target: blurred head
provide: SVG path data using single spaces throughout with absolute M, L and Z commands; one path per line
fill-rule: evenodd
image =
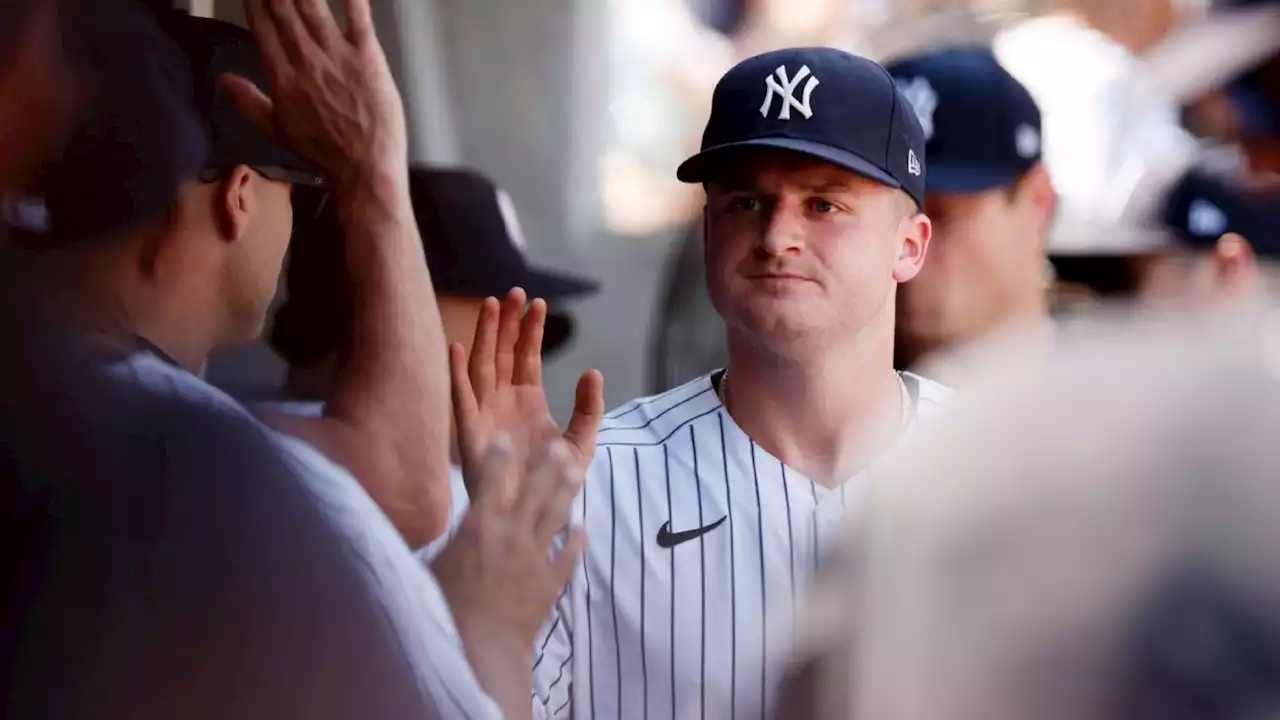
M 1031 94 L 1001 66 L 989 51 L 976 49 L 950 49 L 898 60 L 887 67 L 918 115 L 926 135 L 931 174 L 924 208 L 934 227 L 929 261 L 914 281 L 903 288 L 898 299 L 899 361 L 909 366 L 919 356 L 953 344 L 969 342 L 1001 326 L 1017 321 L 1033 321 L 1045 317 L 1045 242 L 1056 211 L 1056 197 L 1047 171 L 1041 161 L 1041 116 Z
M 1152 304 L 1188 309 L 1214 308 L 1243 301 L 1261 299 L 1267 292 L 1274 274 L 1272 258 L 1280 257 L 1280 237 L 1277 222 L 1280 217 L 1280 196 L 1273 191 L 1257 193 L 1230 179 L 1193 169 L 1178 179 L 1164 199 L 1161 211 L 1162 225 L 1173 240 L 1165 251 L 1154 255 L 1145 265 L 1138 289 L 1139 298 Z
M 485 297 L 503 297 L 514 287 L 523 287 L 531 298 L 543 298 L 551 305 L 544 333 L 544 358 L 564 347 L 572 333 L 572 323 L 557 305 L 573 298 L 593 294 L 600 288 L 594 281 L 528 263 L 524 253 L 525 241 L 512 199 L 484 175 L 468 169 L 409 168 L 411 200 L 420 232 L 447 343 L 459 343 L 469 351 Z M 328 203 L 313 222 L 300 222 L 286 273 L 286 301 L 275 315 L 269 343 L 290 366 L 290 390 L 309 397 L 325 397 L 337 370 L 336 361 L 351 325 L 352 290 L 345 271 L 343 234 L 335 206 Z
M 214 338 L 218 349 L 253 342 L 261 334 L 277 285 L 293 229 L 292 185 L 285 179 L 267 177 L 271 170 L 239 165 L 213 171 L 185 184 L 171 214 L 170 232 L 155 247 L 155 268 L 170 270 L 172 283 L 205 287 L 212 295 L 208 300 L 216 306 L 213 317 L 219 326 Z
M 220 75 L 234 73 L 267 87 L 266 74 L 253 37 L 247 30 L 226 22 L 176 12 L 162 17 L 164 27 L 188 55 L 195 80 L 196 98 L 213 141 L 205 169 L 185 187 L 174 217 L 171 251 L 203 259 L 202 265 L 185 265 L 186 271 L 209 273 L 208 286 L 220 301 L 209 319 L 220 326 L 215 338 L 218 348 L 251 342 L 259 337 L 274 296 L 294 224 L 294 212 L 300 209 L 302 222 L 314 218 L 315 202 L 323 191 L 324 180 L 302 160 L 269 139 L 265 132 L 243 116 L 219 86 Z M 294 208 L 295 195 L 307 201 Z
M 1038 319 L 1045 314 L 1044 298 L 1046 279 L 1045 240 L 1054 215 L 1055 195 L 1045 167 L 1039 164 L 1011 186 L 970 193 L 938 193 L 927 196 L 926 211 L 935 226 L 929 261 L 914 282 L 903 288 L 898 301 L 899 339 L 906 345 L 923 349 L 967 342 L 1008 323 Z
M 891 333 L 897 286 L 914 278 L 924 261 L 931 235 L 930 220 L 920 212 L 925 182 L 924 138 L 920 124 L 884 69 L 868 60 L 828 48 L 778 50 L 749 58 L 731 69 L 718 83 L 700 152 L 681 165 L 677 176 L 684 182 L 702 183 L 708 192 L 704 217 L 708 292 L 713 304 L 729 326 L 730 336 L 790 357 L 830 352 L 833 347 L 855 341 L 866 331 Z

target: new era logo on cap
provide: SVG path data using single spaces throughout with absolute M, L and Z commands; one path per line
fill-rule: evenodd
M 749 58 L 731 69 L 720 81 L 713 96 L 711 116 L 704 132 L 701 151 L 680 166 L 677 177 L 685 182 L 701 183 L 712 180 L 725 159 L 746 148 L 771 148 L 807 155 L 904 191 L 922 205 L 926 172 L 925 137 L 919 120 L 886 71 L 872 61 L 830 48 L 800 48 L 775 51 Z

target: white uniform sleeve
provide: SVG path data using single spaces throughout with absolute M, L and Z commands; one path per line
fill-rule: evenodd
M 556 604 L 538 637 L 533 660 L 533 676 L 532 717 L 536 720 L 556 718 L 567 718 L 572 715 L 573 653 L 570 590 L 566 590 Z
M 426 546 L 414 552 L 417 558 L 425 564 L 430 564 L 456 535 L 459 527 L 466 515 L 469 504 L 469 499 L 461 469 L 455 466 L 451 468 L 450 476 L 451 492 L 451 500 L 448 525 L 446 529 L 441 535 Z

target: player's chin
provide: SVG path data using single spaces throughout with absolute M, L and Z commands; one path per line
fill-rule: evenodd
M 821 311 L 810 303 L 799 302 L 794 300 L 775 300 L 771 302 L 758 302 L 745 304 L 739 309 L 739 324 L 756 336 L 777 343 L 785 343 L 811 335 L 819 329 L 815 323 L 815 319 L 821 316 Z

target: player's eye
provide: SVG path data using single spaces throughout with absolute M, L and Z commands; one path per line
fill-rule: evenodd
M 749 196 L 737 196 L 728 200 L 725 206 L 725 212 L 730 213 L 746 213 L 758 211 L 761 207 L 761 203 L 757 198 Z
M 822 214 L 827 214 L 837 212 L 840 208 L 834 204 L 822 198 L 815 197 L 808 200 L 808 205 L 811 212 Z

